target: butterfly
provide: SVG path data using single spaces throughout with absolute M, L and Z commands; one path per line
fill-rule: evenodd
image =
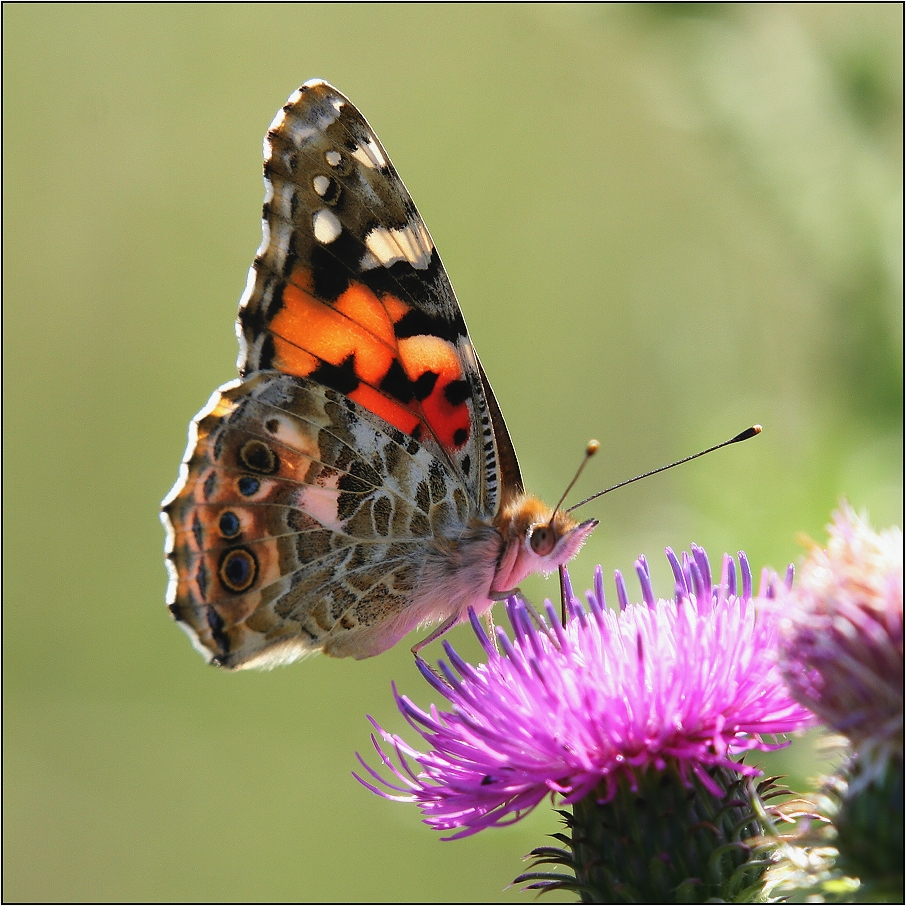
M 525 493 L 514 448 L 432 239 L 374 131 L 348 99 L 325 81 L 311 80 L 294 92 L 272 122 L 264 141 L 263 238 L 250 272 L 238 314 L 239 378 L 218 388 L 190 425 L 188 445 L 176 484 L 162 503 L 170 612 L 208 661 L 229 669 L 275 666 L 316 651 L 359 659 L 380 654 L 418 626 L 441 624 L 414 652 L 475 612 L 485 613 L 531 573 L 552 571 L 574 556 L 597 522 L 581 522 Z

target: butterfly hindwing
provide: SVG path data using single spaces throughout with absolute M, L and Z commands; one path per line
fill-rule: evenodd
M 257 656 L 273 664 L 323 648 L 329 653 L 365 656 L 372 653 L 370 627 L 380 626 L 377 642 L 383 650 L 426 618 L 409 607 L 430 539 L 467 518 L 470 507 L 463 488 L 448 478 L 443 464 L 423 446 L 327 386 L 265 370 L 220 389 L 196 420 L 181 484 L 165 503 L 165 512 L 173 527 L 169 558 L 172 565 L 171 610 L 216 661 L 225 666 L 254 666 Z

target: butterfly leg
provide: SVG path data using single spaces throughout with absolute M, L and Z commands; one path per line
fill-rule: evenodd
M 492 609 L 488 609 L 484 614 L 488 635 L 495 649 L 496 653 L 500 652 L 493 619 Z M 508 598 L 514 596 L 522 597 L 520 589 L 516 587 L 511 589 L 503 591 L 496 591 L 492 589 L 491 595 L 495 601 L 504 601 Z
M 487 634 L 493 645 L 496 653 L 499 654 L 500 652 L 495 629 L 492 608 L 490 608 L 484 613 L 484 618 Z
M 562 563 L 558 568 L 558 572 L 561 597 L 561 624 L 566 627 L 567 621 L 566 588 L 566 567 Z
M 413 645 L 411 649 L 412 654 L 420 660 L 424 660 L 419 656 L 419 651 L 448 632 L 451 628 L 459 622 L 459 617 L 455 613 L 429 635 L 429 636 Z
M 410 649 L 416 660 L 417 664 L 430 672 L 445 687 L 450 688 L 450 683 L 440 672 L 423 659 L 419 653 L 421 649 L 442 636 L 458 622 L 458 616 L 454 614 L 428 636 L 424 639 L 418 642 Z

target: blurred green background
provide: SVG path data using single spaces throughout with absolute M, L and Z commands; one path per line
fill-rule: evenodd
M 529 487 L 553 503 L 571 476 L 589 436 L 604 445 L 572 499 L 730 436 L 755 421 L 765 425 L 763 437 L 616 493 L 588 507 L 603 522 L 572 570 L 577 586 L 590 585 L 594 563 L 631 573 L 635 557 L 647 553 L 661 594 L 672 592 L 661 549 L 702 543 L 713 556 L 744 548 L 757 568 L 799 560 L 801 532 L 818 539 L 843 494 L 879 528 L 902 520 L 902 8 L 899 4 L 707 5 L 45 5 L 4 5 L 5 747 L 5 899 L 19 901 L 533 901 L 507 883 L 524 868 L 519 858 L 560 827 L 546 806 L 515 827 L 448 844 L 420 823 L 416 808 L 379 800 L 351 779 L 355 751 L 369 752 L 367 713 L 397 730 L 390 679 L 424 705 L 432 699 L 404 646 L 362 663 L 319 659 L 270 673 L 232 676 L 206 667 L 167 614 L 158 504 L 175 479 L 189 421 L 215 387 L 235 376 L 235 308 L 260 237 L 261 139 L 275 111 L 303 80 L 322 76 L 348 94 L 375 127 L 434 235 L 510 428 Z M 817 768 L 812 742 L 802 740 L 781 761 L 797 783 Z M 541 579 L 524 586 L 535 601 L 558 592 Z M 451 637 L 468 656 L 477 654 L 462 626 Z

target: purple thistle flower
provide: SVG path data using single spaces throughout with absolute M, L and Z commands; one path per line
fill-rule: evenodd
M 422 735 L 430 750 L 422 753 L 369 719 L 392 753 L 371 738 L 391 781 L 359 760 L 384 790 L 356 775 L 365 786 L 384 798 L 418 803 L 427 824 L 439 830 L 456 830 L 449 840 L 517 821 L 549 794 L 560 794 L 563 804 L 575 804 L 594 792 L 598 803 L 612 800 L 622 782 L 632 789 L 647 770 L 675 769 L 687 787 L 695 781 L 718 797 L 726 792 L 713 778 L 718 775 L 755 775 L 758 770 L 733 758 L 749 750 L 777 748 L 763 737 L 798 730 L 813 723 L 812 714 L 789 696 L 776 665 L 776 615 L 757 612 L 748 562 L 740 552 L 741 590 L 737 591 L 735 562 L 725 555 L 720 584 L 713 587 L 706 552 L 695 547 L 681 562 L 667 549 L 676 582 L 675 600 L 655 600 L 645 559 L 636 562 L 645 604 L 630 605 L 623 578 L 617 573 L 618 613 L 606 608 L 600 567 L 585 609 L 566 586 L 567 625 L 563 626 L 549 601 L 545 620 L 526 602 L 511 597 L 506 604 L 513 640 L 498 626 L 499 653 L 472 614 L 472 625 L 487 655 L 487 664 L 472 666 L 461 659 L 447 641 L 443 643 L 451 666 L 438 664 L 444 681 L 421 661 L 418 666 L 425 678 L 452 706 L 450 711 L 423 711 L 394 689 L 397 705 L 412 727 Z M 777 576 L 764 572 L 759 597 L 773 597 L 779 589 Z
M 794 696 L 850 741 L 852 758 L 825 785 L 826 816 L 833 819 L 838 857 L 833 869 L 860 878 L 859 901 L 902 902 L 903 885 L 904 815 L 903 730 L 904 724 L 903 537 L 898 527 L 878 534 L 846 504 L 835 515 L 826 547 L 813 546 L 796 588 L 778 597 L 780 645 L 779 665 Z M 836 875 L 824 873 L 835 882 Z
M 878 535 L 846 505 L 835 515 L 826 549 L 814 545 L 796 588 L 783 595 L 776 604 L 783 614 L 780 621 L 781 669 L 795 697 L 848 739 L 872 761 L 885 761 L 891 750 L 902 756 L 904 701 L 903 533 L 895 528 Z

